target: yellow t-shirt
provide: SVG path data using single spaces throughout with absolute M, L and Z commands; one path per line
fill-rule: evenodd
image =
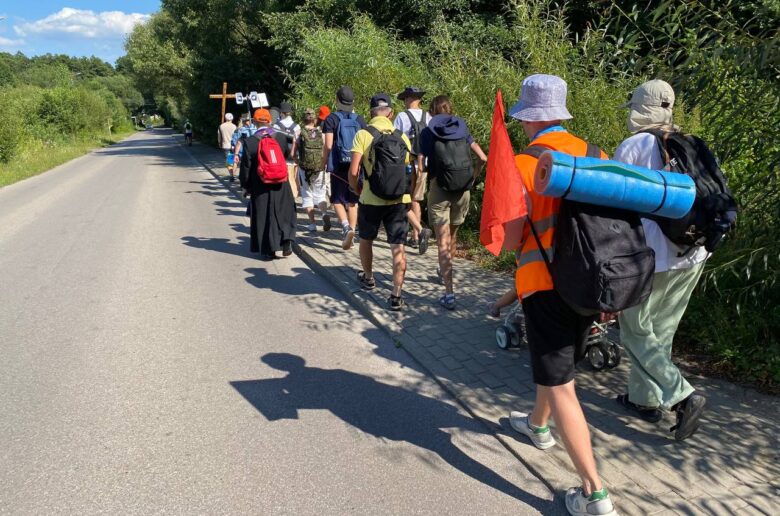
M 374 137 L 366 130 L 362 129 L 356 133 L 353 143 L 352 152 L 356 152 L 362 154 L 362 164 L 366 172 L 367 176 L 371 174 L 373 164 L 369 162 L 369 150 Z M 360 204 L 380 206 L 402 203 L 407 204 L 411 203 L 411 197 L 408 193 L 396 200 L 387 200 L 380 198 L 371 192 L 369 181 L 365 180 L 363 184 L 363 189 L 359 200 Z M 391 121 L 387 117 L 379 116 L 370 120 L 368 124 L 383 133 L 392 133 L 395 129 Z M 410 163 L 411 149 L 411 145 L 410 141 L 406 135 L 402 133 L 402 138 L 406 144 L 409 151 L 406 157 L 406 164 Z

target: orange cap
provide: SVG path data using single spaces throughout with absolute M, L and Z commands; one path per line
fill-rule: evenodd
M 259 122 L 264 123 L 272 123 L 272 118 L 271 113 L 267 109 L 261 108 L 254 111 L 253 115 L 253 119 Z
M 328 106 L 322 105 L 319 109 L 318 116 L 319 120 L 323 121 L 328 117 L 331 112 Z

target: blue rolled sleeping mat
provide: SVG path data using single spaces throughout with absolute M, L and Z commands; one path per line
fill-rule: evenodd
M 579 202 L 623 209 L 651 215 L 675 219 L 685 216 L 691 210 L 696 194 L 695 183 L 688 175 L 645 168 L 622 163 L 616 161 L 585 157 L 576 157 L 556 151 L 547 151 L 540 156 L 535 172 L 534 189 L 538 194 L 554 197 L 560 197 Z

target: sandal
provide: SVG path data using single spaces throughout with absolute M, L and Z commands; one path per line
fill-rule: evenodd
M 660 421 L 663 417 L 662 411 L 658 408 L 642 406 L 634 403 L 629 400 L 628 394 L 623 394 L 616 397 L 616 401 L 625 408 L 632 412 L 637 416 L 646 421 L 653 423 Z
M 391 294 L 388 300 L 389 309 L 393 311 L 400 311 L 405 304 L 401 296 L 395 296 Z
M 363 271 L 359 271 L 357 274 L 357 277 L 362 289 L 367 290 L 373 290 L 376 285 L 375 279 L 372 277 L 368 279 Z

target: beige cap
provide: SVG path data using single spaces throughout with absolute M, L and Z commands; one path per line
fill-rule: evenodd
M 656 79 L 644 83 L 637 87 L 633 92 L 630 100 L 621 106 L 624 108 L 635 106 L 656 106 L 670 109 L 674 106 L 675 95 L 671 86 L 665 81 Z

